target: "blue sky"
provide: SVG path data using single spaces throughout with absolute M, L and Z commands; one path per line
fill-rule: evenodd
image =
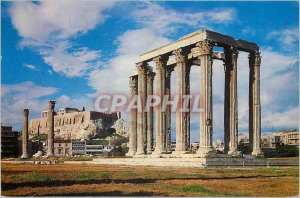
M 53 99 L 58 101 L 57 108 L 68 106 L 93 109 L 94 98 L 99 94 L 108 93 L 129 93 L 128 78 L 129 72 L 134 69 L 139 54 L 175 40 L 187 34 L 200 29 L 208 29 L 238 38 L 259 43 L 263 57 L 261 74 L 262 120 L 262 127 L 263 131 L 298 128 L 298 96 L 299 92 L 298 31 L 298 2 L 111 2 L 77 1 L 52 2 L 46 1 L 37 3 L 27 2 L 2 2 L 1 33 L 2 68 L 1 73 L 1 108 L 2 112 L 1 119 L 4 124 L 11 124 L 17 129 L 21 128 L 22 115 L 20 109 L 27 107 L 31 110 L 30 117 L 39 117 L 39 111 L 47 107 L 47 100 Z M 221 61 L 214 61 L 214 138 L 222 138 L 223 123 L 224 77 Z M 246 53 L 240 53 L 238 65 L 239 119 L 240 132 L 247 131 L 248 115 L 247 97 L 248 83 L 248 61 Z M 198 115 L 192 115 L 192 132 L 194 139 L 198 139 L 199 121 Z M 199 72 L 197 68 L 193 67 L 191 76 L 192 82 L 199 82 Z M 197 93 L 199 83 L 192 83 L 191 91 Z M 124 114 L 124 119 L 128 120 L 128 115 Z M 172 124 L 174 130 L 175 125 L 174 120 Z M 171 88 L 175 92 L 175 85 Z M 176 77 L 172 77 L 173 83 Z

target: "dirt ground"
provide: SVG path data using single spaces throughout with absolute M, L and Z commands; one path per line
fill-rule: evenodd
M 299 192 L 299 172 L 298 167 L 231 168 L 209 168 L 205 169 L 195 168 L 154 167 L 139 166 L 135 167 L 129 166 L 97 165 L 65 164 L 56 165 L 10 164 L 2 163 L 1 172 L 1 194 L 7 196 L 123 196 L 228 196 L 296 196 Z

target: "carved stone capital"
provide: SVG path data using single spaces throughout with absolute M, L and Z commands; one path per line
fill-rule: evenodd
M 23 115 L 27 117 L 28 117 L 29 111 L 29 109 L 23 109 Z
M 176 56 L 175 57 L 177 63 L 180 62 L 184 62 L 186 60 L 186 56 L 185 53 L 184 53 L 182 48 L 180 48 L 175 50 L 171 53 Z
M 196 44 L 197 47 L 199 47 L 199 51 L 200 55 L 212 55 L 213 51 L 213 44 L 212 42 L 208 40 L 203 40 L 205 41 L 202 41 Z
M 145 63 L 144 62 L 140 62 L 136 64 L 137 66 L 137 70 L 139 75 L 147 74 L 146 73 L 146 68 L 147 70 Z
M 166 78 L 171 78 L 171 74 L 174 70 L 174 67 L 167 67 L 166 72 Z
M 48 104 L 48 109 L 54 110 L 56 102 L 57 101 L 49 101 Z
M 250 65 L 259 66 L 260 66 L 261 62 L 261 53 L 258 51 L 254 52 L 251 52 L 249 55 L 249 59 Z
M 136 77 L 132 76 L 129 78 L 129 84 L 131 89 L 136 89 L 137 87 L 137 81 Z
M 161 56 L 158 56 L 152 59 L 154 60 L 156 67 L 156 69 L 160 69 L 159 70 L 164 68 L 166 66 L 167 60 L 165 59 Z
M 151 84 L 153 83 L 155 75 L 157 75 L 153 72 L 148 71 L 150 72 L 147 73 L 147 82 Z
M 238 55 L 238 51 L 236 47 L 229 47 L 231 48 L 227 47 L 229 48 L 225 48 L 224 53 L 225 51 L 225 59 L 224 61 L 225 65 L 223 66 L 230 65 L 235 65 L 237 61 Z

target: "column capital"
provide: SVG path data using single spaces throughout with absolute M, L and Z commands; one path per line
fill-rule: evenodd
M 138 74 L 141 75 L 145 74 L 147 69 L 146 64 L 143 62 L 138 62 L 140 63 L 136 63 Z
M 148 71 L 147 76 L 147 82 L 149 83 L 153 83 L 155 75 L 156 75 L 155 72 Z
M 167 59 L 161 56 L 156 56 L 158 57 L 154 57 L 153 59 L 154 63 L 155 61 L 156 69 L 161 69 L 165 67 L 167 63 Z
M 205 40 L 200 42 L 199 42 L 195 45 L 198 47 L 199 47 L 200 56 L 201 55 L 212 55 L 213 51 L 213 46 L 214 46 L 212 42 L 209 40 Z
M 57 101 L 53 101 L 51 99 L 48 103 L 48 108 L 54 110 L 56 102 Z
M 129 79 L 129 84 L 131 89 L 137 89 L 137 85 L 136 87 L 137 83 L 137 80 L 135 76 L 130 76 Z
M 249 55 L 249 59 L 250 65 L 259 66 L 260 66 L 261 62 L 261 53 L 258 51 L 254 51 L 256 52 L 251 52 Z
M 169 78 L 171 77 L 171 73 L 174 71 L 174 67 L 167 67 L 166 70 L 166 77 Z
M 238 55 L 239 53 L 237 48 L 232 46 L 231 47 L 227 46 L 229 47 L 225 47 L 224 51 L 225 55 L 225 59 L 224 61 L 225 65 L 223 66 L 229 65 L 227 64 L 234 65 L 235 65 L 237 61 Z
M 174 55 L 175 55 L 176 60 L 177 64 L 179 62 L 185 62 L 186 58 L 186 52 L 181 48 L 175 50 L 171 53 Z
M 23 112 L 24 116 L 28 116 L 29 112 L 29 109 L 23 109 Z

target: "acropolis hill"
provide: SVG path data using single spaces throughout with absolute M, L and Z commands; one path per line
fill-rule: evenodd
M 109 128 L 115 128 L 116 132 L 122 135 L 127 135 L 126 124 L 123 126 L 114 126 L 115 123 L 121 119 L 119 112 L 109 113 L 105 113 L 93 111 L 87 111 L 83 110 L 81 111 L 75 108 L 62 108 L 57 112 L 55 112 L 54 119 L 54 128 L 55 138 L 64 139 L 89 139 L 95 137 L 100 134 L 107 134 Z M 48 126 L 49 124 L 47 120 L 48 111 L 41 111 L 41 117 L 30 120 L 29 127 L 29 135 L 32 137 L 38 134 L 48 134 Z

